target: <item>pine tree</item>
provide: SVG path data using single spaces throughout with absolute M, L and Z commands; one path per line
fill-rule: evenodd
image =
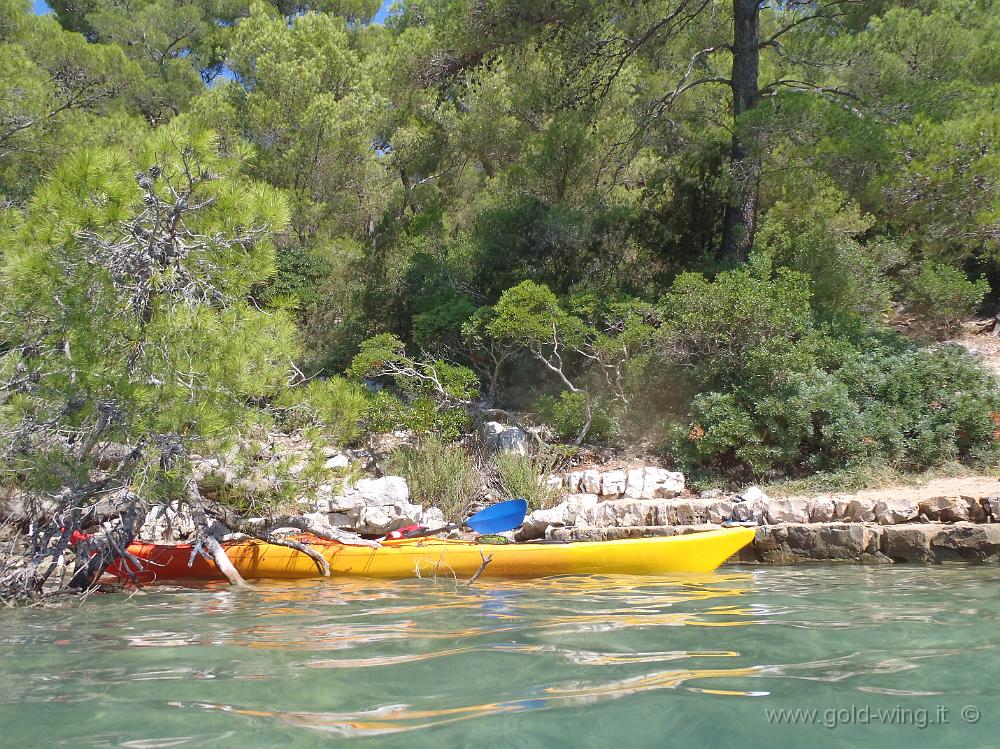
M 192 449 L 208 447 L 263 420 L 265 405 L 285 387 L 297 349 L 294 327 L 287 313 L 254 305 L 251 291 L 275 271 L 271 234 L 288 223 L 287 202 L 274 189 L 238 176 L 239 160 L 218 155 L 213 134 L 179 124 L 159 130 L 135 153 L 113 150 L 79 151 L 36 191 L 22 221 L 2 238 L 8 252 L 2 273 L 5 349 L 0 362 L 1 483 L 17 485 L 26 516 L 42 520 L 31 537 L 26 565 L 3 581 L 2 593 L 9 597 L 40 593 L 66 552 L 72 534 L 102 521 L 98 534 L 76 546 L 77 567 L 69 576 L 69 587 L 90 587 L 110 561 L 122 557 L 150 503 L 176 500 L 187 501 L 199 526 L 197 544 L 218 560 L 225 557 L 213 536 L 188 459 Z

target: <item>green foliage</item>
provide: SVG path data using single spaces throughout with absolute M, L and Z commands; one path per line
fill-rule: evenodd
M 676 8 L 662 3 L 491 3 L 427 0 L 401 3 L 386 26 L 368 25 L 377 0 L 184 0 L 51 0 L 56 14 L 35 17 L 24 0 L 0 0 L 0 294 L 2 371 L 29 371 L 42 385 L 0 400 L 8 424 L 35 417 L 85 432 L 109 402 L 131 414 L 111 430 L 126 440 L 165 430 L 204 441 L 233 433 L 279 404 L 288 426 L 327 431 L 338 442 L 359 439 L 358 430 L 410 429 L 452 441 L 470 429 L 470 408 L 524 408 L 542 391 L 538 415 L 565 439 L 577 439 L 591 409 L 591 439 L 615 440 L 652 422 L 681 421 L 678 454 L 692 464 L 732 472 L 806 472 L 866 460 L 970 460 L 987 448 L 983 430 L 956 411 L 919 415 L 940 399 L 946 370 L 972 384 L 974 370 L 877 343 L 885 312 L 901 299 L 943 337 L 977 307 L 992 313 L 986 280 L 1000 280 L 1000 117 L 996 108 L 998 2 L 857 3 L 804 20 L 828 4 L 762 4 L 760 14 L 762 44 L 757 106 L 734 121 L 724 81 L 732 79 L 732 17 L 729 5 L 692 6 L 683 24 L 663 23 Z M 168 201 L 189 170 L 201 181 L 184 220 L 198 248 L 152 273 L 148 308 L 140 313 L 94 244 L 112 245 L 149 223 L 144 201 Z M 759 200 L 759 225 L 749 263 L 738 267 L 720 251 L 726 204 L 744 178 Z M 889 390 L 864 391 L 852 373 L 870 355 L 874 382 L 912 358 L 923 382 L 901 401 Z M 38 460 L 42 475 L 87 473 L 54 447 Z M 760 178 L 732 155 L 734 131 L 759 163 Z M 290 362 L 323 380 L 287 391 Z M 882 437 L 869 417 L 880 403 L 894 426 Z M 374 379 L 383 392 L 363 391 L 359 379 Z
M 675 430 L 673 441 L 676 457 L 690 467 L 757 478 L 767 475 L 800 475 L 870 461 L 884 461 L 907 471 L 955 460 L 987 463 L 998 449 L 991 418 L 1000 403 L 1000 388 L 995 378 L 968 355 L 952 348 L 933 350 L 915 348 L 896 335 L 874 335 L 849 327 L 834 328 L 815 325 L 809 303 L 808 284 L 794 274 L 780 271 L 772 280 L 742 270 L 719 275 L 714 282 L 681 276 L 669 296 L 668 341 L 697 374 L 702 390 L 692 400 L 688 427 Z M 754 320 L 739 317 L 741 310 L 758 310 Z M 739 337 L 736 326 L 742 326 L 747 335 Z
M 380 334 L 367 340 L 361 344 L 359 352 L 355 355 L 347 372 L 348 376 L 355 379 L 362 379 L 375 376 L 381 373 L 384 367 L 389 364 L 399 364 L 406 361 L 404 344 L 394 334 Z
M 383 433 L 399 430 L 409 430 L 418 434 L 435 435 L 445 442 L 454 442 L 469 431 L 471 427 L 471 418 L 464 408 L 443 408 L 433 399 L 426 397 L 418 397 L 405 402 L 391 393 L 381 391 L 375 394 L 366 422 L 367 429 L 372 432 Z
M 813 304 L 818 310 L 835 314 L 858 314 L 877 321 L 890 307 L 896 286 L 891 274 L 905 263 L 906 253 L 899 243 L 885 238 L 861 239 L 873 225 L 874 218 L 861 213 L 857 205 L 829 183 L 809 184 L 801 180 L 787 188 L 791 195 L 775 203 L 764 219 L 758 233 L 757 246 L 760 251 L 769 255 L 773 263 L 791 268 L 810 276 Z
M 145 447 L 144 457 L 155 462 L 153 446 L 166 435 L 190 447 L 214 443 L 264 418 L 254 403 L 265 402 L 282 392 L 297 348 L 292 321 L 282 312 L 260 310 L 248 302 L 249 290 L 274 272 L 274 253 L 269 229 L 282 227 L 288 219 L 285 203 L 272 189 L 234 175 L 239 162 L 218 154 L 213 134 L 177 126 L 157 130 L 134 155 L 119 150 L 79 151 L 36 191 L 21 223 L 0 240 L 8 250 L 2 272 L 4 318 L 17 321 L 5 331 L 10 352 L 36 384 L 29 390 L 15 388 L 0 400 L 5 429 L 17 430 L 25 423 L 49 424 L 88 443 L 85 435 Z M 63 459 L 85 471 L 93 455 L 68 452 Z M 174 216 L 174 232 L 161 234 L 165 214 Z M 17 461 L 48 460 L 27 451 Z M 148 478 L 151 486 L 171 484 Z
M 61 30 L 53 17 L 34 17 L 25 3 L 14 0 L 1 0 L 0 5 L 0 98 L 0 204 L 6 199 L 22 202 L 30 195 L 39 178 L 52 171 L 63 154 L 76 148 L 118 142 L 123 134 L 136 128 L 119 111 L 114 98 L 137 72 L 117 45 L 89 44 L 82 35 Z M 115 118 L 102 121 L 102 116 L 114 113 Z
M 314 237 L 352 235 L 380 209 L 387 194 L 384 176 L 371 146 L 376 134 L 373 127 L 383 103 L 364 64 L 353 47 L 346 19 L 313 11 L 297 15 L 290 21 L 263 3 L 254 3 L 249 16 L 240 20 L 233 29 L 228 63 L 243 85 L 226 87 L 225 97 L 235 111 L 236 127 L 256 148 L 253 174 L 289 191 L 292 199 L 292 225 L 301 243 L 312 244 Z
M 554 293 L 546 286 L 530 281 L 524 281 L 504 292 L 492 309 L 490 317 L 484 327 L 487 334 L 496 339 L 528 347 L 543 345 L 556 339 L 569 337 L 575 341 L 582 333 L 582 323 L 564 311 Z
M 758 478 L 771 473 L 798 475 L 859 459 L 869 452 L 862 433 L 857 405 L 851 401 L 843 384 L 818 368 L 801 372 L 777 370 L 768 374 L 781 384 L 766 387 L 735 387 L 729 390 L 704 392 L 696 395 L 691 405 L 690 430 L 674 438 L 677 457 L 696 471 L 710 470 L 733 475 Z
M 532 454 L 522 455 L 511 452 L 500 452 L 493 457 L 492 463 L 502 488 L 503 496 L 508 499 L 522 498 L 526 500 L 530 510 L 543 509 L 556 505 L 563 494 L 560 490 L 546 483 L 543 479 L 557 468 L 559 459 L 554 451 L 540 451 Z
M 884 346 L 866 347 L 857 358 L 847 363 L 836 375 L 847 387 L 852 400 L 857 403 L 862 415 L 863 441 L 896 466 L 904 470 L 917 470 L 949 461 L 962 461 L 982 465 L 996 465 L 1000 457 L 1000 440 L 997 433 L 996 414 L 1000 412 L 1000 381 L 980 365 L 976 358 L 960 347 L 952 345 L 933 349 Z
M 567 389 L 558 399 L 541 398 L 537 406 L 557 433 L 566 436 L 575 423 L 574 439 L 580 442 L 594 429 L 592 437 L 605 439 L 612 430 L 607 408 L 595 405 L 601 400 L 621 406 L 629 402 L 628 388 L 649 362 L 649 355 L 659 323 L 659 315 L 654 306 L 627 297 L 600 299 L 593 293 L 578 293 L 561 302 L 548 287 L 531 281 L 525 281 L 503 293 L 494 306 L 480 309 L 462 329 L 467 341 L 472 347 L 485 350 L 496 364 L 523 355 L 530 356 Z
M 348 370 L 348 375 L 356 379 L 386 376 L 390 378 L 400 391 L 410 398 L 426 398 L 438 401 L 447 406 L 458 404 L 469 404 L 479 393 L 479 381 L 475 374 L 468 368 L 441 360 L 425 361 L 414 359 L 406 355 L 403 344 L 394 334 L 380 334 L 362 343 Z
M 568 441 L 575 440 L 582 431 L 586 421 L 586 397 L 584 393 L 564 390 L 558 396 L 542 395 L 535 401 L 535 408 L 539 421 L 552 429 L 560 439 Z M 617 431 L 616 424 L 608 412 L 598 403 L 591 402 L 591 423 L 587 433 L 590 441 L 601 442 L 615 436 Z
M 968 280 L 964 273 L 950 266 L 930 261 L 923 262 L 909 280 L 904 295 L 908 309 L 921 317 L 928 330 L 940 338 L 946 338 L 960 331 L 962 321 L 974 313 L 989 292 L 990 286 L 983 277 L 974 282 Z
M 806 370 L 814 359 L 810 338 L 814 324 L 810 303 L 811 285 L 804 275 L 781 267 L 772 275 L 764 259 L 758 259 L 758 266 L 721 273 L 711 282 L 700 274 L 686 273 L 676 279 L 665 299 L 665 320 L 662 333 L 664 344 L 672 355 L 694 366 L 700 379 L 709 387 L 728 387 L 745 380 L 769 384 L 781 379 L 782 371 L 790 369 Z
M 422 350 L 432 351 L 451 342 L 460 341 L 462 328 L 476 312 L 476 306 L 466 298 L 450 294 L 441 294 L 438 302 L 428 309 L 413 316 L 412 325 L 412 333 L 414 344 Z
M 390 471 L 406 478 L 414 501 L 440 508 L 449 522 L 460 522 L 466 517 L 470 505 L 481 492 L 481 479 L 474 462 L 461 445 L 449 444 L 438 437 L 427 436 L 412 446 L 401 446 L 390 455 L 387 465 Z
M 372 407 L 371 398 L 363 386 L 339 377 L 312 380 L 302 387 L 287 389 L 275 404 L 287 410 L 285 422 L 290 429 L 317 427 L 325 439 L 338 446 L 354 443 L 363 435 L 363 425 Z
M 279 252 L 276 259 L 277 263 L 276 272 L 260 296 L 267 302 L 290 298 L 294 300 L 299 308 L 307 310 L 313 307 L 321 301 L 323 291 L 322 286 L 333 271 L 333 264 L 327 254 L 317 249 L 298 245 L 294 245 Z

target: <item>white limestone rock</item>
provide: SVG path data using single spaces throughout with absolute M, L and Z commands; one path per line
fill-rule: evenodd
M 624 471 L 617 470 L 604 473 L 602 481 L 601 496 L 608 498 L 615 498 L 621 495 L 625 492 L 626 484 L 626 475 Z
M 330 525 L 336 528 L 353 529 L 355 526 L 357 518 L 340 512 L 325 513 L 326 521 Z
M 558 475 L 553 474 L 543 478 L 545 479 L 539 482 L 550 488 L 557 490 L 564 488 L 564 481 L 562 477 Z
M 700 501 L 692 501 L 685 500 L 676 503 L 674 507 L 676 515 L 676 524 L 681 525 L 689 525 L 702 524 L 706 522 L 708 516 L 707 505 Z
M 569 472 L 564 478 L 564 484 L 566 491 L 572 494 L 581 491 L 581 485 L 583 477 L 583 472 Z
M 519 427 L 506 425 L 495 421 L 483 423 L 482 432 L 488 446 L 500 452 L 507 452 L 522 455 L 528 455 L 528 442 L 526 432 Z
M 847 522 L 873 522 L 875 519 L 875 503 L 872 499 L 855 499 L 847 500 L 837 500 L 835 503 L 835 512 L 837 519 Z
M 637 499 L 643 496 L 644 474 L 644 469 L 629 469 L 626 475 L 626 482 L 624 492 L 624 497 L 632 499 Z
M 943 522 L 960 522 L 969 520 L 969 505 L 963 497 L 951 497 L 941 496 L 920 501 L 919 506 L 920 512 L 931 520 Z
M 795 523 L 802 524 L 810 522 L 810 513 L 807 500 L 796 498 L 789 498 L 785 499 L 770 499 L 767 504 L 765 516 L 768 524 L 785 523 Z
M 836 517 L 834 500 L 826 496 L 817 496 L 808 501 L 808 506 L 810 522 L 815 523 L 821 523 L 832 522 Z
M 339 453 L 327 458 L 324 463 L 324 468 L 330 470 L 347 468 L 350 464 L 349 456 Z
M 756 502 L 766 504 L 769 498 L 758 486 L 748 486 L 733 499 L 737 502 L 744 502 L 752 504 Z
M 601 495 L 602 478 L 601 473 L 595 470 L 587 470 L 582 473 L 581 482 L 581 492 L 593 495 Z
M 1000 497 L 989 497 L 984 500 L 989 509 L 989 513 L 993 520 L 993 522 L 1000 522 Z
M 606 504 L 614 509 L 614 525 L 620 527 L 645 526 L 649 524 L 652 507 L 649 503 L 642 500 L 627 501 L 623 500 Z
M 641 497 L 645 499 L 664 498 L 669 498 L 677 496 L 683 492 L 685 487 L 685 479 L 683 474 L 656 467 L 645 467 L 643 471 L 643 481 Z
M 766 496 L 761 491 L 761 495 L 766 499 L 756 498 L 752 501 L 746 501 L 734 503 L 732 515 L 732 519 L 737 521 L 744 522 L 754 521 L 757 525 L 762 525 L 766 524 L 767 507 Z
M 708 502 L 706 508 L 707 512 L 708 522 L 715 524 L 720 524 L 731 519 L 734 506 L 732 502 L 723 500 Z

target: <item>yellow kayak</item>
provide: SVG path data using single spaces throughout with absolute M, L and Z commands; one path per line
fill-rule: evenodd
M 380 548 L 348 545 L 307 537 L 297 538 L 322 554 L 329 564 L 333 576 L 399 579 L 414 577 L 451 576 L 466 580 L 479 572 L 482 578 L 521 578 L 571 574 L 652 574 L 684 571 L 709 573 L 755 538 L 752 528 L 731 528 L 675 536 L 607 541 L 559 543 L 479 544 L 475 542 L 434 538 L 404 539 L 384 542 Z M 312 558 L 294 549 L 254 540 L 222 544 L 227 555 L 244 579 L 291 579 L 317 577 L 321 574 Z M 138 576 L 143 581 L 189 578 L 222 579 L 214 563 L 197 557 L 189 568 L 190 544 L 166 545 L 135 543 L 128 550 L 146 564 Z M 111 573 L 124 576 L 119 570 Z

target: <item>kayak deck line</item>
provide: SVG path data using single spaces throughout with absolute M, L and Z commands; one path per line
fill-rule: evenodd
M 295 538 L 321 553 L 331 567 L 331 577 L 346 576 L 391 579 L 413 578 L 439 569 L 465 579 L 477 573 L 483 578 L 526 578 L 570 574 L 654 574 L 668 572 L 711 572 L 755 538 L 754 529 L 732 528 L 664 537 L 543 544 L 488 544 L 454 539 L 424 538 L 386 540 L 381 547 L 355 546 L 320 539 L 304 534 Z M 228 558 L 245 579 L 302 579 L 322 576 L 311 558 L 296 550 L 255 539 L 245 539 L 222 544 Z M 144 563 L 135 576 L 139 582 L 190 579 L 225 579 L 212 562 L 197 555 L 189 567 L 192 545 L 135 542 L 128 551 Z M 124 570 L 117 566 L 108 569 L 109 573 L 121 579 L 129 579 Z

